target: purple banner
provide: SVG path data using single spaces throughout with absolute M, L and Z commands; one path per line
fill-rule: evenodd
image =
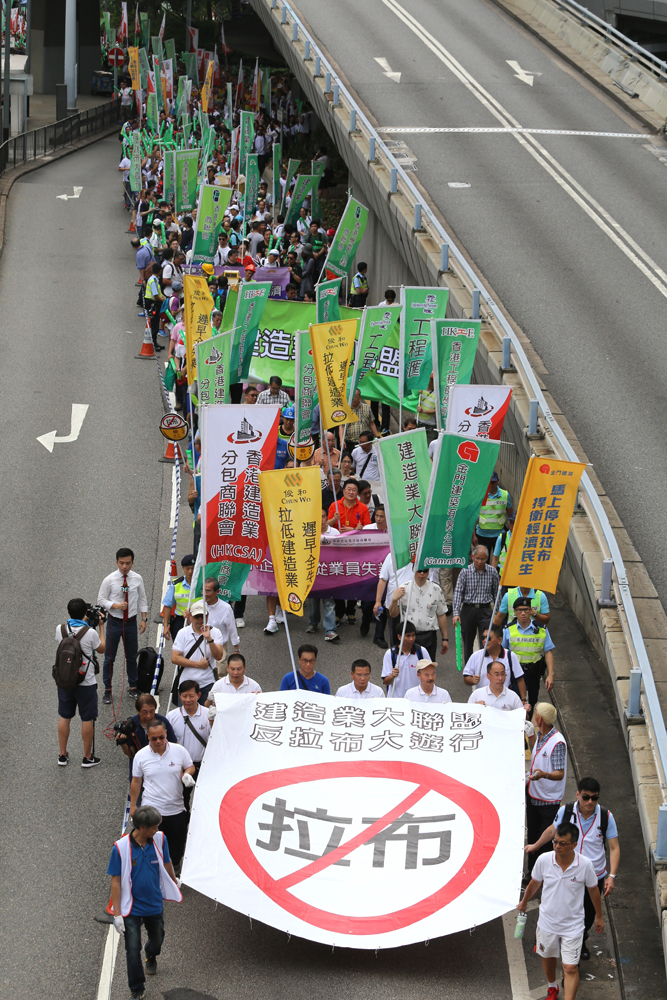
M 272 281 L 272 287 L 269 298 L 274 299 L 287 299 L 286 290 L 291 277 L 288 267 L 273 268 L 260 267 L 255 270 L 254 280 L 259 282 Z M 245 280 L 245 268 L 238 266 L 222 266 L 216 265 L 213 269 L 216 276 L 231 271 L 237 271 L 241 280 Z M 196 265 L 186 265 L 182 269 L 185 274 L 203 275 L 201 263 Z
M 382 564 L 389 552 L 388 534 L 366 529 L 337 536 L 322 536 L 318 572 L 311 592 L 311 596 L 375 601 L 377 582 Z M 277 595 L 270 553 L 268 549 L 263 562 L 252 568 L 243 589 L 243 594 L 256 595 Z

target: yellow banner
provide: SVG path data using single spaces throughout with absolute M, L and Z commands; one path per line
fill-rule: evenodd
M 347 376 L 357 331 L 358 320 L 352 319 L 339 322 L 310 325 L 311 348 L 316 377 L 322 424 L 324 428 L 357 422 L 359 418 L 347 403 Z
M 302 467 L 298 469 L 284 469 L 258 473 L 258 477 L 264 515 L 279 600 L 283 610 L 302 617 L 304 604 L 314 582 L 319 562 L 322 512 L 322 491 L 320 470 L 316 467 Z
M 201 95 L 202 109 L 204 113 L 208 113 L 211 96 L 213 72 L 213 60 L 208 60 L 204 84 L 202 85 Z
M 209 339 L 212 333 L 211 328 L 210 315 L 214 307 L 214 303 L 205 278 L 191 275 L 183 275 L 184 293 L 184 319 L 186 335 L 185 341 L 188 385 L 192 384 L 197 377 L 195 344 Z
M 128 47 L 129 68 L 132 84 L 132 90 L 138 90 L 141 88 L 139 62 L 139 51 L 138 47 Z
M 511 536 L 501 580 L 502 586 L 521 586 L 555 593 L 568 537 L 569 526 L 581 477 L 585 468 L 584 464 L 533 457 L 529 462 L 520 498 L 515 524 Z

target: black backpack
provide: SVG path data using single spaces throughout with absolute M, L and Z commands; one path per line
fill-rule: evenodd
M 607 836 L 607 832 L 609 817 L 609 810 L 601 807 L 600 810 L 600 828 L 603 840 L 603 844 L 606 848 Z M 574 802 L 566 803 L 562 821 L 564 823 L 571 823 L 574 810 Z
M 83 681 L 89 665 L 85 664 L 80 642 L 90 627 L 86 625 L 79 629 L 77 633 L 73 633 L 67 622 L 60 626 L 62 638 L 58 646 L 55 662 L 51 672 L 58 688 L 69 691 L 73 690 Z
M 158 657 L 156 650 L 152 647 L 146 646 L 140 650 L 137 659 L 137 667 L 138 679 L 137 686 L 140 693 L 151 693 Z M 159 693 L 159 686 L 161 681 L 164 668 L 164 660 L 161 659 L 155 694 Z

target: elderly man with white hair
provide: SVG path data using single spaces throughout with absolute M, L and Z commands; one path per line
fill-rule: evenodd
M 530 767 L 526 782 L 526 820 L 527 842 L 533 844 L 538 841 L 542 834 L 553 822 L 558 812 L 565 790 L 567 762 L 567 748 L 565 739 L 555 727 L 557 712 L 551 702 L 538 702 L 535 706 L 532 720 L 535 730 Z M 538 851 L 528 856 L 528 869 L 531 873 L 538 856 L 549 848 L 546 844 Z
M 462 639 L 464 646 L 464 661 L 468 661 L 473 652 L 474 640 L 477 632 L 481 647 L 483 644 L 482 631 L 490 625 L 492 613 L 499 587 L 499 576 L 496 569 L 488 565 L 488 549 L 483 545 L 478 545 L 473 550 L 472 564 L 459 573 L 453 600 L 453 621 L 454 625 L 460 622 Z

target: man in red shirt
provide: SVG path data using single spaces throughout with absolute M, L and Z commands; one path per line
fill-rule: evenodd
M 328 513 L 328 524 L 338 529 L 341 533 L 353 531 L 366 526 L 370 524 L 370 515 L 367 505 L 358 500 L 358 485 L 354 479 L 348 479 L 344 487 L 342 499 L 331 504 Z

